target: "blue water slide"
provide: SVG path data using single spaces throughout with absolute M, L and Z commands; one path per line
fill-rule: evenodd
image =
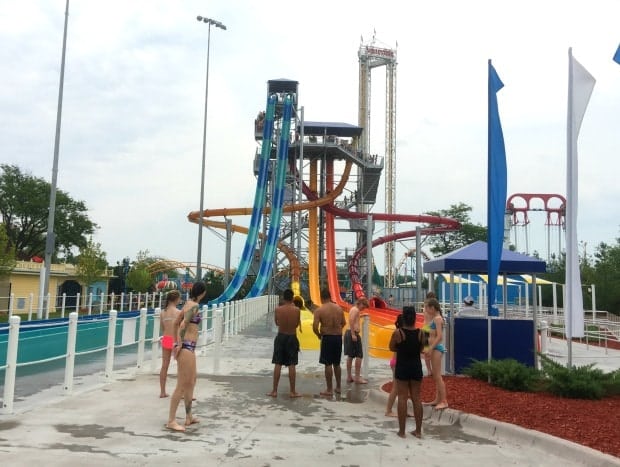
M 288 166 L 288 151 L 290 135 L 290 127 L 293 101 L 292 96 L 287 95 L 284 102 L 283 119 L 278 147 L 275 185 L 271 209 L 270 224 L 260 265 L 258 274 L 252 288 L 247 296 L 249 298 L 260 296 L 263 292 L 269 281 L 275 259 L 276 249 L 280 234 L 280 227 L 283 211 L 286 173 Z
M 231 300 L 237 293 L 245 281 L 255 250 L 262 218 L 262 214 L 265 204 L 266 193 L 269 171 L 269 165 L 271 148 L 272 144 L 275 110 L 277 99 L 277 95 L 270 95 L 268 99 L 263 131 L 263 137 L 255 195 L 249 229 L 245 244 L 237 270 L 230 283 L 220 296 L 208 302 L 209 305 L 227 302 Z

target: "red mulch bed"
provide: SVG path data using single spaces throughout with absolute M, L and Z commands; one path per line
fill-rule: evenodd
M 600 400 L 567 399 L 544 393 L 513 392 L 489 385 L 485 382 L 462 376 L 444 376 L 450 408 L 464 412 L 517 425 L 526 428 L 535 430 L 575 442 L 620 458 L 620 396 L 610 397 Z M 435 386 L 429 377 L 425 377 L 422 386 L 422 401 L 431 401 L 434 397 Z M 391 389 L 391 382 L 384 384 L 382 389 L 388 393 Z

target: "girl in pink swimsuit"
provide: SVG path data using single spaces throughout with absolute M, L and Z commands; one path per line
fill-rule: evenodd
M 178 290 L 172 290 L 167 293 L 163 308 L 160 315 L 160 322 L 162 333 L 161 343 L 162 349 L 162 364 L 160 372 L 160 399 L 168 396 L 165 389 L 169 366 L 171 359 L 173 346 L 177 332 L 175 325 L 180 311 L 177 307 L 181 301 L 181 296 Z

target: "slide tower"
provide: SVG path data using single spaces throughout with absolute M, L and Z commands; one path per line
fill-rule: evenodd
M 396 49 L 381 47 L 377 44 L 374 34 L 370 42 L 361 42 L 358 52 L 359 64 L 359 101 L 358 124 L 364 129 L 360 142 L 360 148 L 365 154 L 370 152 L 371 105 L 371 73 L 374 68 L 385 67 L 385 162 L 385 214 L 394 214 L 396 209 L 395 165 L 396 161 L 396 76 L 397 56 Z M 394 242 L 389 242 L 384 245 L 385 251 L 385 258 L 384 287 L 395 288 L 395 247 Z M 394 234 L 395 225 L 393 221 L 387 221 L 385 233 L 389 236 Z M 366 211 L 367 203 L 363 202 L 357 209 L 361 212 Z M 366 239 L 360 238 L 358 244 L 364 244 Z M 361 182 L 364 177 L 360 177 Z

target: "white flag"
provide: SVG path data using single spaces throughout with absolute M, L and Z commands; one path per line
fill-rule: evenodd
M 578 184 L 578 161 L 577 140 L 582 121 L 596 81 L 590 74 L 572 55 L 572 49 L 569 47 L 569 76 L 568 99 L 567 134 L 567 195 L 566 218 L 566 301 L 565 306 L 566 330 L 567 338 L 584 337 L 584 315 L 578 252 L 577 230 Z

